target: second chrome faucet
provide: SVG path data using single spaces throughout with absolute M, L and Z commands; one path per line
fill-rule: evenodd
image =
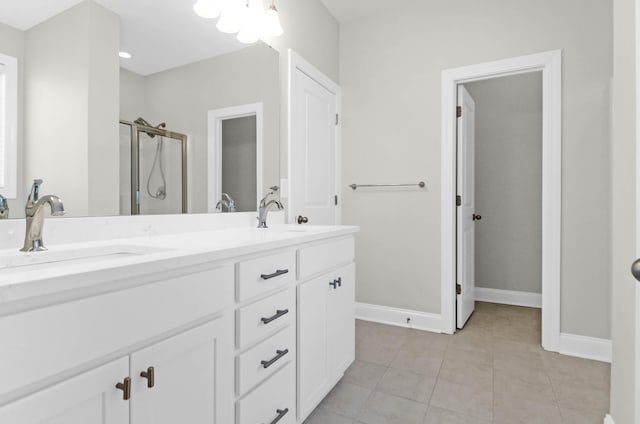
M 258 211 L 258 228 L 267 228 L 267 218 L 268 212 L 271 207 L 275 206 L 279 210 L 285 209 L 284 208 L 281 202 L 275 199 L 273 199 L 267 202 L 268 197 L 275 194 L 279 187 L 275 186 L 271 187 L 271 191 L 265 195 L 266 196 L 260 200 Z
M 42 233 L 44 221 L 45 210 L 45 206 L 48 205 L 53 216 L 59 216 L 64 214 L 64 207 L 61 199 L 54 195 L 46 195 L 39 198 L 39 188 L 43 181 L 37 178 L 33 183 L 32 187 L 25 206 L 26 225 L 26 229 L 24 245 L 20 250 L 26 252 L 47 250 L 42 241 Z

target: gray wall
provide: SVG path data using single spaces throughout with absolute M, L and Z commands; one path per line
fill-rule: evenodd
M 629 271 L 630 264 L 636 259 L 635 235 L 637 231 L 635 217 L 636 211 L 636 149 L 635 142 L 637 135 L 636 108 L 635 97 L 637 80 L 635 63 L 636 53 L 635 33 L 638 24 L 635 20 L 634 0 L 614 0 L 614 54 L 612 172 L 613 176 L 610 201 L 612 209 L 612 249 L 610 253 L 612 260 L 612 324 L 613 356 L 611 372 L 611 397 L 610 410 L 615 423 L 638 423 L 640 417 L 634 417 L 634 408 L 637 398 L 634 377 L 637 364 L 635 360 L 635 320 L 638 313 L 635 303 L 635 293 L 638 288 Z
M 0 23 L 0 53 L 14 57 L 18 59 L 18 121 L 17 136 L 18 152 L 17 157 L 18 163 L 22 163 L 24 155 L 24 75 L 25 65 L 24 61 L 25 51 L 25 33 L 19 30 L 4 24 Z M 9 218 L 15 218 L 24 214 L 25 197 L 23 188 L 24 184 L 24 176 L 19 166 L 17 178 L 17 195 L 16 199 L 8 201 L 10 211 Z
M 541 293 L 542 271 L 542 72 L 527 74 L 480 81 L 464 85 L 475 100 L 475 210 L 483 218 L 475 224 L 475 287 Z
M 561 332 L 604 338 L 610 337 L 610 188 L 610 79 L 612 75 L 612 7 L 608 1 L 544 0 L 536 2 L 501 0 L 441 2 L 436 7 L 430 2 L 407 0 L 395 8 L 346 23 L 340 27 L 340 79 L 343 90 L 343 181 L 345 185 L 354 182 L 388 183 L 425 180 L 427 190 L 387 190 L 372 192 L 344 190 L 343 223 L 361 225 L 362 229 L 357 238 L 358 301 L 440 314 L 441 170 L 441 72 L 446 69 L 555 49 L 563 50 L 563 156 Z
M 28 183 L 33 178 L 44 178 L 43 193 L 55 193 L 63 199 L 67 216 L 112 215 L 118 213 L 117 183 L 118 146 L 112 141 L 117 139 L 118 75 L 119 20 L 117 16 L 96 4 L 86 1 L 26 31 L 25 52 L 25 158 L 23 172 Z M 98 203 L 89 207 L 90 202 L 98 199 Z
M 256 116 L 237 118 L 222 120 L 222 192 L 227 193 L 236 201 L 236 210 L 240 212 L 257 211 L 256 175 Z

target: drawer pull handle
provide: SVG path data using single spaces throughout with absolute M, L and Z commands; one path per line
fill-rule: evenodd
M 123 400 L 126 400 L 125 401 L 130 399 L 131 391 L 131 380 L 129 377 L 125 377 L 122 383 L 118 383 L 114 386 L 118 389 L 123 391 Z
M 275 357 L 268 361 L 264 360 L 261 361 L 262 366 L 266 369 L 272 365 L 288 353 L 289 352 L 288 348 L 283 350 L 276 350 L 277 355 Z
M 155 376 L 154 367 L 148 367 L 146 371 L 141 371 L 140 376 L 147 379 L 147 387 L 149 388 L 153 388 L 155 383 Z
M 272 274 L 262 274 L 260 275 L 261 279 L 266 280 L 285 274 L 286 274 L 290 271 L 287 269 L 282 270 L 278 269 L 277 271 Z
M 270 424 L 275 424 L 281 420 L 289 411 L 288 407 L 283 410 L 281 409 L 277 409 L 276 411 L 278 415 L 277 416 Z
M 267 318 L 262 316 L 261 321 L 265 324 L 267 324 L 287 314 L 289 312 L 288 308 L 283 310 L 277 310 L 275 315 L 272 316 Z

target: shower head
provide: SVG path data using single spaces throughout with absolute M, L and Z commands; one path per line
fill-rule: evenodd
M 144 119 L 145 118 L 139 117 L 133 122 L 136 124 L 145 126 L 150 127 L 152 127 L 153 126 Z
M 147 121 L 144 118 L 140 117 L 133 122 L 136 124 L 141 126 L 145 126 L 151 128 L 161 129 L 162 128 L 166 128 L 166 124 L 167 123 L 163 122 L 154 127 Z M 152 134 L 147 132 L 147 134 L 151 137 L 149 138 L 154 138 L 156 134 Z

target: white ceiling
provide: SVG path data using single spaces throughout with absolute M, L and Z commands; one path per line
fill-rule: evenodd
M 396 7 L 404 0 L 320 0 L 336 19 L 341 23 L 356 19 L 360 17 Z
M 121 49 L 130 53 L 135 57 L 127 60 L 121 59 L 121 66 L 142 75 L 147 75 L 244 48 L 248 46 L 238 42 L 233 34 L 224 34 L 216 29 L 216 20 L 208 20 L 201 18 L 194 13 L 192 7 L 196 0 L 94 0 L 99 4 L 119 15 L 121 19 Z M 26 30 L 79 3 L 84 0 L 0 0 L 0 22 L 4 23 L 22 30 Z

